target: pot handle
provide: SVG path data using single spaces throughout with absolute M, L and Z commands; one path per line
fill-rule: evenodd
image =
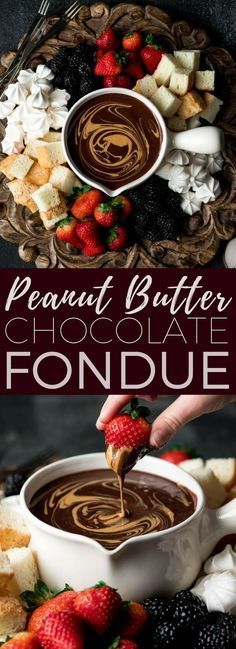
M 214 154 L 224 149 L 224 138 L 222 129 L 212 126 L 204 126 L 177 133 L 174 133 L 168 130 L 168 149 L 176 148 L 196 153 L 209 154 Z
M 204 560 L 210 555 L 218 541 L 225 536 L 229 534 L 236 534 L 236 498 L 235 498 L 218 509 L 214 510 L 206 508 L 205 509 L 200 525 L 200 546 L 202 559 Z

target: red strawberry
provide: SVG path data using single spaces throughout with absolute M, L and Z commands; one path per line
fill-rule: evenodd
M 116 222 L 117 218 L 117 212 L 110 202 L 106 203 L 102 203 L 96 208 L 94 212 L 94 216 L 96 220 L 100 225 L 105 227 L 109 227 L 113 226 Z
M 149 414 L 149 410 L 145 407 L 139 406 L 137 399 L 133 399 L 131 403 L 131 409 L 120 414 L 113 418 L 105 427 L 105 441 L 107 445 L 111 444 L 117 448 L 120 448 L 124 446 L 135 448 L 149 444 L 150 433 L 151 429 L 151 424 L 144 418 Z
M 43 649 L 84 649 L 84 630 L 80 620 L 78 620 L 77 616 L 71 613 L 63 612 L 50 613 L 41 626 L 38 633 L 39 641 Z
M 145 74 L 141 59 L 140 58 L 139 54 L 135 53 L 130 53 L 129 57 L 128 62 L 125 68 L 125 72 L 136 80 L 143 78 Z
M 109 28 L 103 32 L 96 40 L 96 43 L 97 47 L 104 51 L 116 50 L 119 49 L 120 45 L 120 39 L 118 33 L 113 28 Z
M 119 219 L 121 222 L 125 220 L 132 214 L 133 208 L 132 204 L 129 198 L 128 199 L 125 195 L 121 195 L 113 199 L 112 204 L 118 211 L 118 215 Z
M 107 243 L 109 250 L 115 251 L 119 251 L 125 247 L 127 241 L 128 235 L 126 228 L 122 225 L 117 225 L 110 229 L 107 240 Z
M 96 61 L 102 57 L 104 53 L 105 52 L 101 49 L 98 49 L 97 51 L 96 49 L 95 56 Z
M 36 634 L 25 631 L 26 632 L 21 632 L 16 634 L 13 638 L 2 644 L 1 647 L 5 647 L 8 649 L 40 649 L 40 644 L 38 638 Z
M 76 234 L 77 220 L 73 218 L 69 217 L 59 222 L 56 229 L 56 234 L 57 238 L 69 244 L 78 249 L 82 249 L 83 245 L 81 241 Z
M 110 646 L 109 649 L 139 649 L 139 647 L 136 642 L 131 641 L 133 640 L 126 639 L 122 639 L 119 637 L 117 637 Z
M 192 457 L 191 452 L 183 448 L 184 449 L 178 448 L 174 448 L 169 450 L 168 450 L 161 454 L 160 457 L 161 459 L 165 460 L 174 464 L 178 464 L 183 461 L 190 459 Z
M 125 88 L 132 88 L 133 84 L 132 80 L 129 75 L 125 74 L 122 74 L 117 77 L 118 85 L 118 87 Z
M 34 612 L 30 616 L 28 624 L 27 629 L 32 632 L 37 633 L 42 624 L 48 615 L 53 612 L 73 612 L 73 603 L 77 594 L 74 590 L 69 590 L 59 594 L 55 597 L 47 601 L 42 605 L 37 607 Z
M 96 247 L 101 244 L 100 231 L 98 223 L 93 219 L 85 219 L 80 222 L 77 225 L 76 231 L 78 236 L 83 242 L 88 247 Z
M 153 74 L 157 67 L 161 59 L 164 52 L 160 47 L 155 44 L 154 38 L 152 34 L 149 34 L 146 38 L 146 46 L 141 50 L 140 55 L 143 62 L 147 70 L 151 74 Z
M 126 33 L 122 40 L 122 44 L 124 49 L 128 51 L 135 52 L 141 49 L 143 43 L 143 39 L 141 34 L 140 33 L 136 31 L 137 32 L 130 32 Z
M 84 246 L 83 253 L 87 256 L 95 256 L 103 253 L 104 251 L 105 253 L 105 247 L 103 243 L 101 243 L 97 245 Z
M 107 630 L 113 623 L 121 611 L 122 605 L 122 599 L 116 590 L 100 582 L 97 586 L 83 591 L 78 594 L 74 604 L 74 608 L 76 615 L 93 629 L 99 636 L 103 636 Z
M 81 194 L 76 199 L 71 208 L 71 212 L 76 219 L 83 219 L 84 217 L 88 217 L 93 216 L 94 211 L 97 206 L 101 203 L 103 199 L 103 195 L 101 191 L 97 189 L 92 189 L 88 186 L 85 186 L 85 188 Z
M 125 609 L 125 617 L 123 622 L 120 628 L 120 633 L 121 637 L 131 640 L 138 638 L 143 631 L 147 625 L 149 617 L 147 612 L 145 608 L 140 603 L 134 602 L 129 602 L 127 607 Z
M 98 76 L 118 76 L 121 72 L 122 68 L 118 54 L 113 51 L 109 51 L 103 54 L 103 55 L 97 62 L 94 69 L 94 74 Z

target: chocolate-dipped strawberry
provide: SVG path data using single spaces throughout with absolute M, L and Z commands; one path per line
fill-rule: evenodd
M 126 515 L 123 496 L 123 486 L 125 475 L 133 468 L 137 461 L 152 449 L 149 442 L 151 430 L 151 425 L 146 418 L 151 412 L 145 407 L 139 406 L 138 399 L 132 399 L 130 410 L 125 410 L 110 421 L 105 428 L 106 456 L 108 464 L 113 471 L 117 474 L 120 485 L 121 501 L 121 514 L 123 517 Z

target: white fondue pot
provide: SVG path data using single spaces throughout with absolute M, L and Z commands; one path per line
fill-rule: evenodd
M 139 461 L 133 470 L 162 477 L 179 483 L 186 487 L 196 495 L 196 505 L 195 512 L 183 522 L 164 531 L 154 532 L 127 540 L 113 550 L 107 550 L 91 538 L 60 530 L 41 521 L 30 512 L 28 505 L 36 491 L 51 481 L 78 472 L 108 468 L 103 452 L 73 457 L 52 463 L 33 474 L 23 486 L 20 496 L 20 509 L 31 534 L 31 547 L 36 554 L 41 578 L 53 589 L 63 589 L 65 582 L 77 590 L 92 586 L 101 580 L 118 589 L 124 599 L 139 600 L 157 592 L 162 594 L 173 595 L 176 591 L 190 587 L 198 575 L 203 561 L 209 556 L 217 542 L 225 535 L 236 531 L 236 499 L 217 510 L 206 509 L 203 491 L 196 480 L 177 466 L 160 459 L 148 456 Z
M 104 88 L 92 92 L 84 96 L 75 103 L 69 112 L 63 127 L 62 136 L 62 143 L 66 159 L 69 165 L 76 175 L 80 177 L 86 184 L 90 184 L 106 193 L 109 197 L 114 197 L 127 190 L 143 182 L 156 172 L 168 150 L 175 148 L 181 149 L 197 153 L 212 154 L 222 150 L 223 146 L 223 131 L 217 127 L 211 126 L 204 126 L 182 132 L 175 133 L 168 130 L 161 114 L 155 105 L 147 98 L 131 90 L 119 88 Z M 105 184 L 98 182 L 84 173 L 75 162 L 71 155 L 68 144 L 68 135 L 70 130 L 70 126 L 79 108 L 93 98 L 106 95 L 112 94 L 126 95 L 146 105 L 154 115 L 159 125 L 162 135 L 162 140 L 158 155 L 154 163 L 147 172 L 134 181 L 119 187 L 113 190 L 105 186 Z

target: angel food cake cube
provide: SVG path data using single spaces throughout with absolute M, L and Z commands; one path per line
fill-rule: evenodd
M 178 67 L 182 67 L 186 69 L 191 71 L 196 70 L 199 68 L 200 60 L 200 51 L 198 50 L 180 50 L 178 51 L 174 51 L 174 56 L 176 60 L 176 65 L 177 63 Z
M 181 96 L 185 95 L 188 91 L 192 88 L 194 80 L 194 73 L 183 68 L 177 68 L 171 75 L 169 89 L 175 94 Z
M 181 102 L 169 89 L 164 86 L 159 87 L 151 98 L 151 99 L 160 111 L 164 117 L 172 117 L 177 111 L 181 107 Z
M 61 165 L 58 165 L 52 169 L 49 180 L 51 184 L 63 193 L 68 194 L 72 193 L 73 187 L 81 187 L 81 182 L 73 172 L 68 168 Z
M 197 70 L 195 73 L 195 86 L 197 90 L 204 91 L 214 91 L 215 85 L 215 71 L 211 70 Z
M 176 62 L 173 55 L 169 54 L 164 54 L 161 59 L 153 75 L 153 77 L 155 80 L 158 86 L 168 86 L 170 81 L 171 75 L 173 73 L 177 66 Z
M 199 93 L 193 90 L 187 93 L 182 99 L 181 105 L 177 111 L 180 117 L 187 119 L 199 113 L 204 109 L 205 105 L 204 101 Z
M 36 189 L 38 189 L 37 185 L 30 182 L 23 181 L 16 179 L 6 184 L 7 185 L 13 196 L 16 204 L 21 205 L 26 207 L 33 213 L 37 211 L 37 206 L 34 200 L 33 201 L 32 195 Z
M 16 178 L 20 180 L 23 180 L 29 171 L 33 164 L 33 160 L 28 156 L 23 154 L 19 154 L 15 159 L 12 164 L 10 168 L 10 173 L 14 176 L 12 177 Z
M 154 94 L 157 89 L 157 85 L 155 80 L 152 75 L 147 75 L 141 79 L 137 81 L 135 88 L 137 92 L 148 98 L 149 98 Z
M 212 93 L 205 92 L 204 95 L 205 106 L 206 106 L 201 113 L 201 117 L 207 121 L 212 124 L 214 122 L 217 115 L 223 103 L 223 101 L 217 97 L 211 94 Z
M 36 204 L 38 208 L 41 212 L 46 211 L 52 209 L 60 204 L 60 196 L 57 188 L 53 187 L 49 182 L 37 189 L 32 195 L 32 197 Z
M 65 163 L 66 161 L 61 142 L 42 142 L 36 146 L 36 151 L 39 163 L 41 167 L 46 168 L 51 168 L 58 165 Z

